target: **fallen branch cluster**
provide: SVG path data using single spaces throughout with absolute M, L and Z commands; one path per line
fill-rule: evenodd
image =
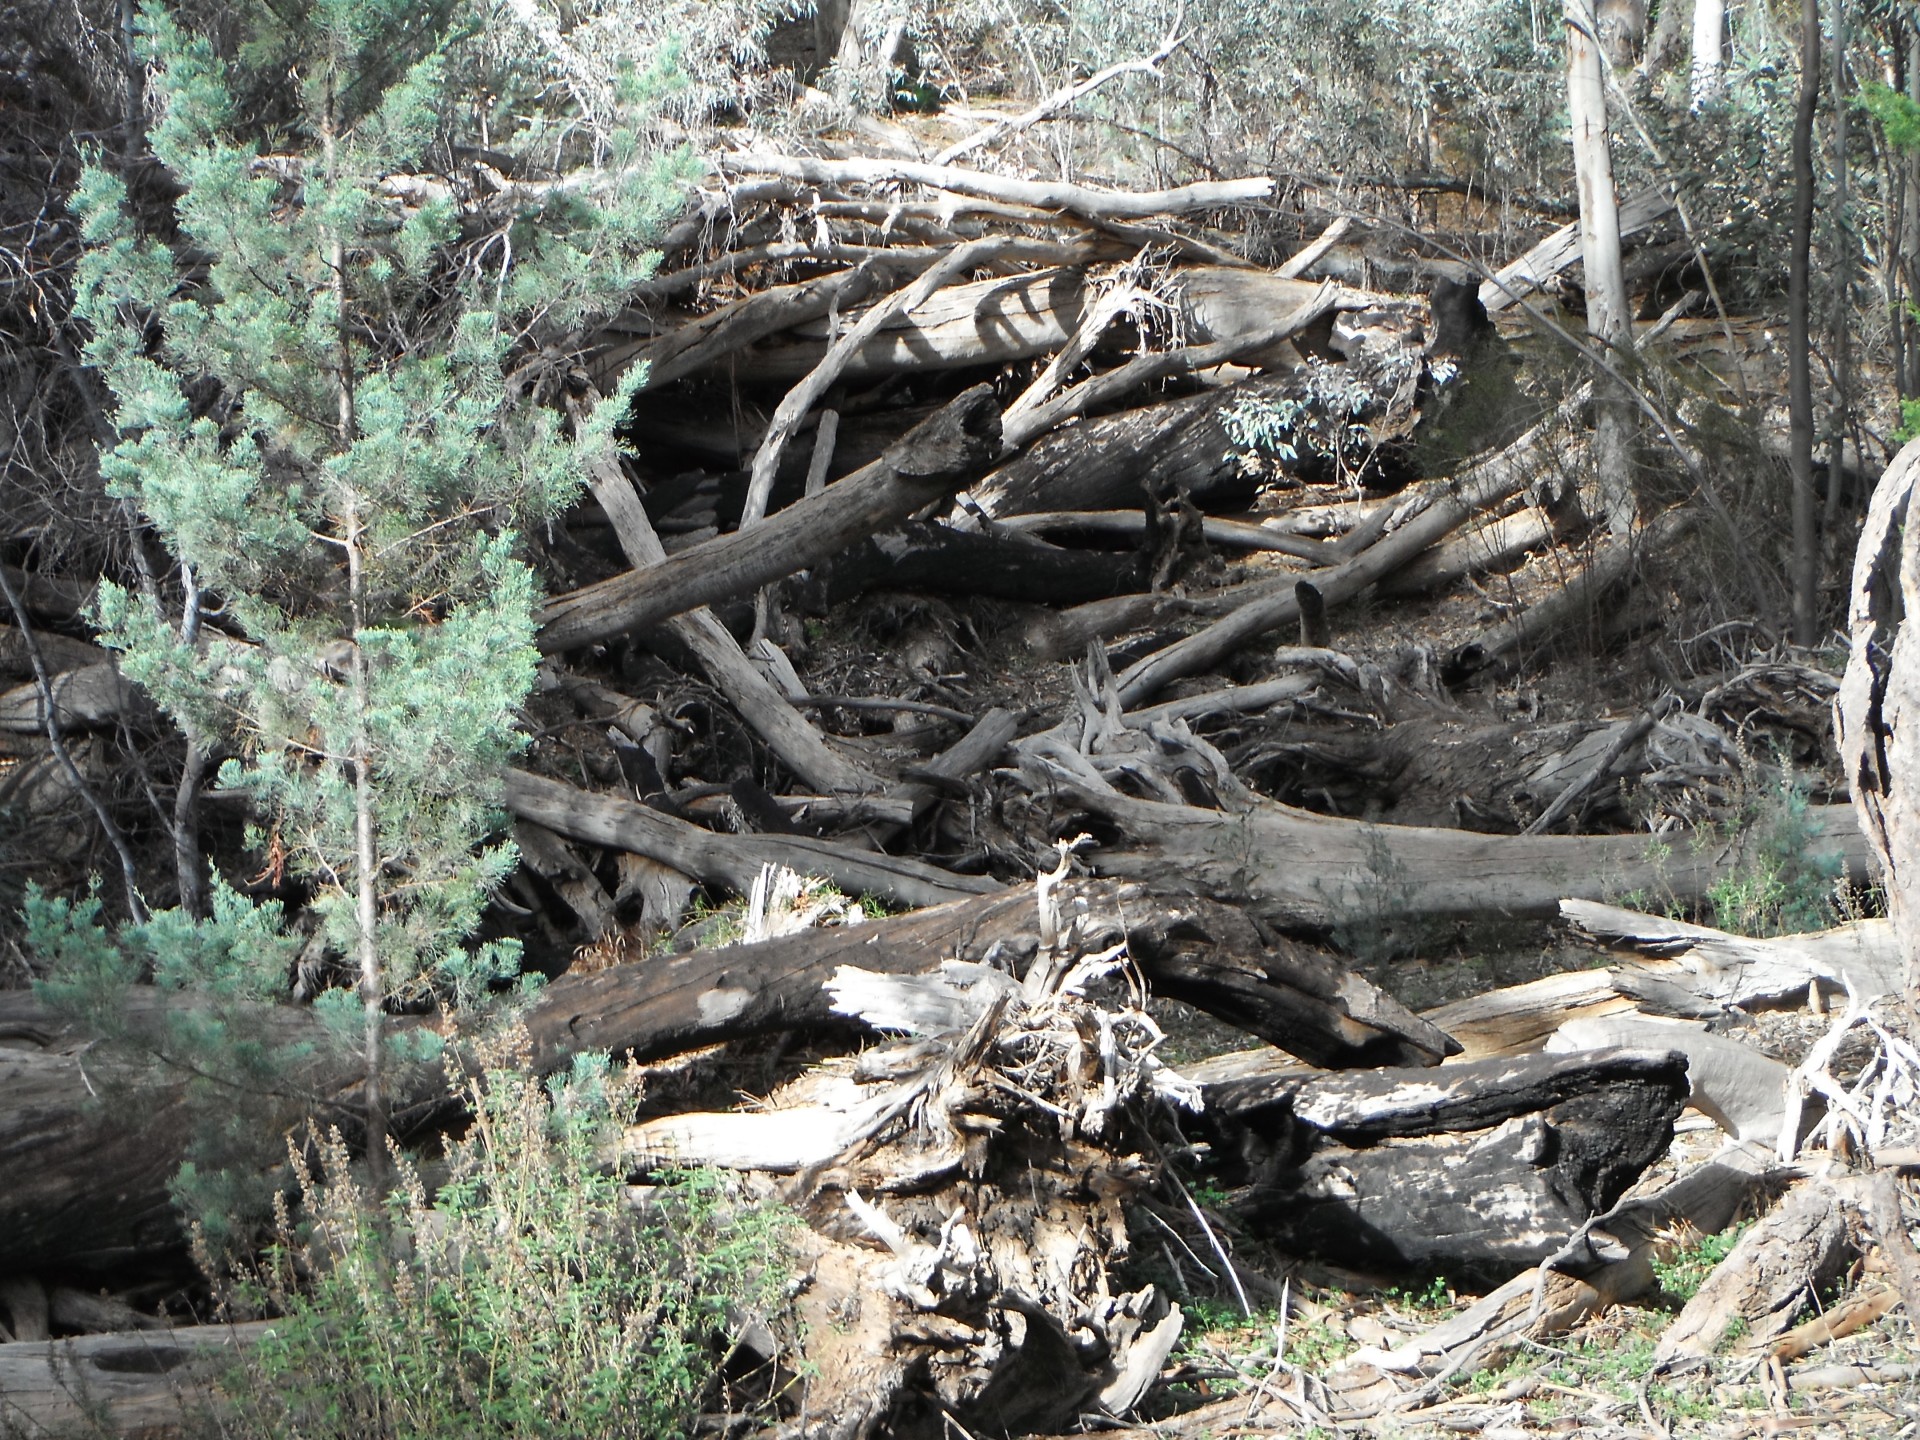
M 1674 510 L 1631 537 L 1590 538 L 1560 452 L 1578 406 L 1465 405 L 1466 386 L 1500 391 L 1506 359 L 1469 287 L 1383 296 L 1245 263 L 1206 222 L 1269 194 L 1265 179 L 1129 194 L 925 164 L 737 154 L 669 235 L 662 271 L 582 356 L 530 358 L 517 383 L 580 420 L 638 366 L 632 454 L 587 476 L 590 495 L 539 547 L 555 592 L 542 614 L 538 740 L 502 791 L 524 862 L 495 915 L 557 972 L 525 1018 L 541 1070 L 588 1051 L 685 1062 L 703 1048 L 778 1034 L 828 1045 L 833 1057 L 741 1111 L 658 1104 L 611 1159 L 638 1177 L 666 1163 L 736 1167 L 808 1217 L 800 1311 L 812 1376 L 786 1434 L 1026 1433 L 1126 1418 L 1152 1392 L 1185 1323 L 1172 1295 L 1128 1272 L 1142 1196 L 1198 1155 L 1240 1190 L 1233 1223 L 1299 1258 L 1475 1279 L 1496 1288 L 1455 1330 L 1371 1355 L 1282 1406 L 1335 1420 L 1418 1403 L 1459 1366 L 1644 1286 L 1663 1226 L 1719 1227 L 1753 1185 L 1791 1173 L 1809 1142 L 1872 1157 L 1895 1142 L 1916 1059 L 1872 1005 L 1894 989 L 1885 933 L 1871 924 L 1771 945 L 1605 907 L 1629 892 L 1689 905 L 1770 843 L 1723 823 L 1741 796 L 1782 777 L 1755 759 L 1758 734 L 1820 739 L 1831 682 L 1786 659 L 1698 678 L 1610 720 L 1503 719 L 1463 701 L 1632 589 L 1638 559 L 1692 523 Z M 38 1424 L 63 1415 L 59 1365 L 84 1366 L 105 1341 L 43 1342 L 34 1299 L 180 1251 L 166 1187 L 189 1143 L 187 1079 L 158 1079 L 24 994 L 0 998 L 0 1222 L 1 1304 L 22 1347 L 0 1345 L 0 1376 Z M 51 816 L 98 782 L 115 732 L 152 725 L 135 690 L 72 629 L 85 595 L 21 574 L 17 629 L 0 633 L 0 805 Z M 1466 918 L 1555 919 L 1652 954 L 1415 1015 L 1328 946 Z M 1559 585 L 1490 602 L 1463 644 L 1371 643 L 1353 609 L 1469 585 L 1545 550 L 1564 566 Z M 1809 994 L 1846 1000 L 1831 1042 L 1794 1070 L 1701 1023 Z M 1177 1073 L 1147 998 L 1184 1001 L 1270 1047 Z M 1663 1189 L 1645 1187 L 1688 1105 L 1748 1146 Z M 1860 879 L 1867 849 L 1850 809 L 1806 805 L 1795 843 Z M 750 896 L 744 945 L 667 944 L 699 891 Z M 283 1098 L 352 1125 L 356 1076 L 316 1061 Z M 1830 1072 L 1841 1039 L 1867 1034 L 1880 1059 L 1842 1082 Z M 318 1022 L 287 1006 L 254 1018 L 292 1051 Z M 155 1392 L 115 1381 L 115 1420 L 151 1424 Z M 397 1081 L 396 1114 L 434 1115 L 431 1076 Z M 148 995 L 128 1035 L 158 1037 L 176 997 Z M 1570 263 L 1565 244 L 1529 259 L 1528 285 Z M 1227 1240 L 1208 1230 L 1219 1274 L 1240 1276 Z M 887 1038 L 855 1056 L 831 1048 L 848 1035 Z M 862 919 L 854 895 L 908 912 Z

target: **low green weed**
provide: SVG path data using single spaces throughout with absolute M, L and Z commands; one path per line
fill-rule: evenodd
M 318 1165 L 292 1155 L 301 1201 L 297 1221 L 283 1195 L 277 1207 L 278 1239 L 264 1264 L 232 1288 L 231 1310 L 280 1316 L 227 1387 L 236 1404 L 225 1433 L 241 1437 L 300 1436 L 318 1440 L 457 1440 L 536 1435 L 553 1440 L 643 1440 L 687 1434 L 738 1317 L 774 1306 L 784 1286 L 783 1217 L 736 1201 L 712 1173 L 683 1174 L 656 1189 L 644 1215 L 629 1204 L 623 1180 L 602 1165 L 606 1136 L 631 1099 L 633 1088 L 600 1064 L 581 1064 L 567 1083 L 547 1087 L 526 1071 L 522 1054 L 502 1043 L 492 1047 L 483 1073 L 460 1082 L 474 1119 L 465 1137 L 450 1145 L 448 1181 L 431 1196 L 416 1168 L 396 1153 L 397 1185 L 382 1201 L 356 1181 L 337 1130 L 318 1142 Z

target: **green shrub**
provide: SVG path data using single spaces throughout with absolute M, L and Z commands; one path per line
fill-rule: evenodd
M 634 1088 L 599 1064 L 579 1064 L 566 1083 L 545 1087 L 496 1043 L 481 1074 L 459 1081 L 474 1118 L 466 1136 L 450 1146 L 448 1180 L 431 1195 L 418 1170 L 396 1153 L 397 1185 L 382 1203 L 356 1180 L 337 1130 L 318 1142 L 318 1166 L 293 1155 L 301 1202 L 297 1221 L 281 1197 L 277 1242 L 260 1269 L 234 1288 L 233 1310 L 274 1310 L 281 1315 L 229 1384 L 235 1411 L 221 1427 L 229 1435 L 364 1440 L 368 1437 L 659 1437 L 685 1435 L 735 1327 L 777 1302 L 785 1281 L 783 1215 L 738 1201 L 712 1172 L 682 1174 L 650 1192 L 644 1213 L 631 1205 L 621 1178 L 604 1170 L 604 1140 Z

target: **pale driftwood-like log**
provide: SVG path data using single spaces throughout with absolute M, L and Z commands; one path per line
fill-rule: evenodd
M 1641 1013 L 1693 1020 L 1726 1019 L 1739 1011 L 1806 1004 L 1809 983 L 1839 993 L 1850 985 L 1863 997 L 1891 993 L 1902 970 L 1889 925 L 1883 921 L 1864 921 L 1813 934 L 1758 940 L 1586 900 L 1563 900 L 1561 914 L 1589 936 L 1640 955 L 1606 967 L 1565 973 L 1455 1001 L 1426 1012 L 1426 1018 L 1461 1042 L 1468 1058 L 1532 1050 L 1565 1024 Z
M 985 264 L 1013 243 L 1008 237 L 989 237 L 954 247 L 909 286 L 870 305 L 825 351 L 780 401 L 755 454 L 740 524 L 742 530 L 758 523 L 766 515 L 774 482 L 785 446 L 801 422 L 831 387 L 854 372 L 863 346 L 894 322 L 917 329 L 915 311 L 951 279 Z
M 0 1190 L 0 1273 L 103 1272 L 138 1256 L 177 1250 L 185 1241 L 167 1193 L 190 1135 L 184 1067 L 150 1072 L 65 1021 L 29 992 L 0 996 Z M 679 953 L 558 980 L 545 987 L 524 1016 L 534 1048 L 529 1062 L 543 1073 L 566 1067 L 574 1054 L 623 1052 L 656 1059 L 725 1040 L 832 1023 L 826 983 L 843 964 L 904 974 L 935 971 L 944 959 L 1003 963 L 1024 970 L 1041 946 L 1034 889 L 1024 886 L 857 926 L 811 930 L 754 945 Z M 1089 947 L 1126 942 L 1131 959 L 1152 986 L 1323 1065 L 1431 1063 L 1449 1049 L 1446 1037 L 1326 955 L 1303 946 L 1268 947 L 1245 916 L 1229 905 L 1155 894 L 1144 886 L 1107 881 L 1068 882 L 1055 894 Z M 309 1008 L 277 1007 L 251 1012 L 247 1025 L 264 1044 L 316 1046 L 319 1025 Z M 349 1096 L 356 1077 L 349 1060 L 337 1072 L 286 1075 L 290 1126 L 314 1097 Z M 186 998 L 136 986 L 123 1008 L 136 1033 L 151 1033 Z M 769 842 L 769 858 L 800 865 L 805 841 L 785 849 Z
M 1684 1358 L 1714 1355 L 1738 1325 L 1751 1346 L 1764 1346 L 1788 1330 L 1803 1304 L 1815 1300 L 1821 1289 L 1840 1275 L 1851 1257 L 1853 1221 L 1832 1185 L 1808 1180 L 1791 1191 L 1772 1212 L 1747 1231 L 1662 1334 L 1653 1352 L 1656 1369 L 1670 1366 Z
M 133 703 L 134 690 L 111 661 L 106 661 L 52 676 L 53 713 L 56 724 L 62 731 L 115 724 Z M 44 733 L 48 722 L 46 698 L 36 680 L 0 694 L 0 731 L 18 734 Z
M 1372 1071 L 1203 1086 L 1208 1113 L 1249 1131 L 1240 1148 L 1255 1167 L 1254 1190 L 1241 1208 L 1261 1234 L 1292 1251 L 1368 1266 L 1445 1271 L 1496 1282 L 1556 1254 L 1589 1217 L 1608 1208 L 1671 1143 L 1673 1125 L 1687 1094 L 1685 1057 L 1662 1050 L 1609 1050 L 1569 1056 L 1534 1056 L 1451 1065 L 1423 1072 Z
M 1709 1033 L 1702 1022 L 1632 1014 L 1570 1018 L 1545 1043 L 1549 1053 L 1571 1053 L 1619 1047 L 1667 1048 L 1686 1055 L 1688 1061 L 1689 1105 L 1710 1118 L 1735 1140 L 1776 1143 L 1782 1131 L 1791 1072 L 1787 1066 L 1736 1037 Z
M 595 385 L 605 391 L 626 370 L 637 364 L 647 366 L 644 389 L 655 389 L 685 377 L 761 339 L 871 295 L 878 288 L 899 283 L 938 257 L 916 249 L 875 257 L 850 269 L 800 283 L 757 292 L 656 337 L 654 323 L 646 322 L 646 338 L 605 341 L 590 365 Z
M 903 161 L 856 159 L 836 160 L 742 152 L 722 157 L 722 166 L 733 173 L 771 175 L 815 185 L 907 183 L 1098 219 L 1140 219 L 1241 205 L 1265 199 L 1273 193 L 1273 181 L 1266 177 L 1200 183 L 1161 191 L 1137 192 L 1100 191 L 1068 182 L 1033 182 L 965 169 Z
M 999 450 L 999 416 L 990 387 L 978 386 L 964 393 L 893 446 L 882 459 L 755 527 L 705 542 L 643 572 L 631 572 L 551 601 L 542 612 L 541 647 L 549 653 L 603 640 L 723 598 L 740 595 L 830 557 L 852 543 L 951 493 Z
M 1686 967 L 1689 986 L 1714 1004 L 1729 1010 L 1805 1003 L 1809 983 L 1824 982 L 1836 991 L 1849 990 L 1864 1000 L 1899 992 L 1903 968 L 1897 940 L 1888 921 L 1860 920 L 1830 930 L 1762 939 L 1735 935 L 1720 930 L 1586 900 L 1567 900 L 1560 906 L 1563 917 L 1586 934 L 1612 945 Z
M 823 364 L 830 345 L 841 349 L 836 373 L 852 380 L 872 380 L 894 374 L 1009 363 L 1048 354 L 1066 346 L 1103 309 L 1083 270 L 1074 266 L 950 286 L 919 301 L 909 313 L 893 313 L 885 299 L 852 316 L 855 328 L 834 342 L 823 320 L 809 320 L 734 355 L 730 372 L 743 383 L 795 383 Z M 1184 350 L 1140 357 L 1130 375 L 1071 402 L 1062 397 L 1026 407 L 1008 427 L 1009 445 L 1021 445 L 1102 397 L 1162 375 L 1187 373 L 1232 361 L 1293 366 L 1298 355 L 1284 342 L 1332 309 L 1366 303 L 1357 293 L 1278 277 L 1245 267 L 1199 266 L 1177 272 L 1187 337 L 1207 352 L 1196 356 Z M 973 253 L 1024 257 L 1033 244 L 995 237 L 952 252 L 954 263 L 967 263 Z
M 1338 293 L 1329 281 L 1275 320 L 1253 323 L 1251 327 L 1223 338 L 1170 351 L 1145 354 L 1109 372 L 1102 373 L 1033 406 L 1008 422 L 1005 438 L 1009 446 L 1020 447 L 1070 419 L 1142 387 L 1170 377 L 1183 377 L 1231 362 L 1270 364 L 1284 360 L 1275 349 L 1335 309 Z M 1238 278 L 1248 272 L 1226 270 L 1224 274 Z
M 630 800 L 587 792 L 565 783 L 515 771 L 508 775 L 502 803 L 517 817 L 539 823 L 574 840 L 623 849 L 647 856 L 701 881 L 746 893 L 764 865 L 779 864 L 825 877 L 848 893 L 877 895 L 899 905 L 928 905 L 1000 888 L 994 881 L 946 872 L 920 861 L 857 850 L 847 845 L 797 836 L 722 835 L 707 831 Z
M 264 1321 L 240 1325 L 187 1327 L 169 1330 L 95 1334 L 46 1342 L 0 1344 L 0 1425 L 27 1435 L 112 1435 L 154 1437 L 205 1433 L 219 1399 L 218 1384 L 237 1353 L 256 1341 L 273 1323 Z
M 1530 293 L 1545 287 L 1581 257 L 1578 225 L 1570 223 L 1552 233 L 1517 260 L 1502 268 L 1480 286 L 1479 299 L 1489 312 L 1498 312 L 1525 299 Z M 1619 207 L 1620 239 L 1628 240 L 1659 224 L 1675 211 L 1672 200 L 1659 186 L 1628 197 Z
M 1278 923 L 1320 927 L 1397 924 L 1423 917 L 1505 915 L 1515 917 L 1551 917 L 1565 896 L 1595 899 L 1642 890 L 1686 901 L 1701 897 L 1716 878 L 1748 864 L 1745 839 L 1697 852 L 1679 839 L 1663 852 L 1651 851 L 1644 836 L 1494 836 L 1424 827 L 1381 825 L 1317 815 L 1264 801 L 1236 811 L 1219 811 L 1126 796 L 1105 781 L 1088 761 L 1057 740 L 1036 737 L 1022 742 L 1023 760 L 1038 782 L 1117 824 L 1128 847 L 1093 852 L 1090 862 L 1103 873 L 1141 878 L 1178 876 L 1202 895 L 1241 899 Z M 1840 858 L 1848 874 L 1864 874 L 1865 842 L 1849 809 L 1817 806 L 1808 812 L 1810 849 Z

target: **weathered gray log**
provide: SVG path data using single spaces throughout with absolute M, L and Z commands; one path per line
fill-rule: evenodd
M 1616 1050 L 1466 1063 L 1420 1072 L 1377 1071 L 1207 1088 L 1208 1112 L 1247 1129 L 1240 1150 L 1254 1165 L 1255 1187 L 1241 1209 L 1262 1235 L 1289 1250 L 1362 1266 L 1444 1272 L 1496 1283 L 1557 1253 L 1584 1221 L 1610 1206 L 1671 1143 L 1672 1127 L 1687 1094 L 1685 1057 L 1663 1051 Z
M 0 994 L 0 1198 L 0 1273 L 110 1269 L 136 1256 L 177 1249 L 183 1241 L 166 1189 L 186 1152 L 190 1123 L 184 1068 L 153 1071 L 79 1031 L 30 993 Z M 1038 952 L 1039 934 L 1034 890 L 1025 886 L 858 926 L 807 931 L 758 944 L 677 954 L 558 980 L 543 990 L 526 1015 L 536 1069 L 562 1069 L 576 1053 L 631 1052 L 645 1059 L 671 1055 L 726 1039 L 832 1022 L 825 982 L 844 964 L 904 974 L 934 970 L 947 958 L 985 961 L 991 952 L 1018 967 Z M 1325 955 L 1297 946 L 1268 950 L 1249 921 L 1229 906 L 1155 895 L 1142 885 L 1068 881 L 1060 893 L 1064 914 L 1083 914 L 1088 943 L 1103 946 L 1124 939 L 1149 984 L 1324 1065 L 1432 1062 L 1448 1050 L 1446 1037 Z M 352 1095 L 355 1067 L 337 1056 L 314 1071 L 285 1077 L 290 1106 Z M 288 1047 L 321 1039 L 311 1009 L 261 1008 L 248 1022 L 262 1042 Z M 139 1033 L 159 1031 L 171 1010 L 192 1005 L 186 998 L 136 986 L 127 999 L 125 1021 Z
M 58 674 L 105 662 L 109 659 L 108 652 L 89 642 L 70 638 L 57 632 L 35 629 L 33 635 L 51 672 Z M 32 668 L 26 637 L 16 626 L 0 622 L 0 675 L 22 677 L 31 676 Z
M 804 590 L 809 604 L 839 605 L 872 589 L 897 588 L 920 592 L 996 598 L 1036 604 L 1074 605 L 1098 598 L 1144 590 L 1149 580 L 1143 555 L 1062 548 L 1032 540 L 966 532 L 931 523 L 908 522 L 858 543 L 814 570 L 815 582 Z
M 1544 287 L 1581 257 L 1578 227 L 1570 222 L 1542 240 L 1517 260 L 1502 268 L 1480 286 L 1479 297 L 1488 312 L 1497 312 L 1526 299 L 1529 294 Z M 1620 239 L 1630 239 L 1665 220 L 1674 211 L 1673 201 L 1662 189 L 1655 187 L 1630 196 L 1619 206 Z
M 62 730 L 115 724 L 133 702 L 134 690 L 110 660 L 52 676 L 54 720 Z M 23 734 L 44 733 L 47 722 L 46 700 L 37 682 L 29 682 L 0 694 L 0 731 Z
M 0 1422 L 27 1435 L 181 1436 L 201 1433 L 223 1372 L 238 1351 L 253 1343 L 273 1322 L 263 1321 L 239 1325 L 186 1327 L 173 1330 L 94 1334 L 52 1341 L 0 1343 Z
M 1864 1001 L 1900 991 L 1902 959 L 1890 921 L 1865 919 L 1823 931 L 1767 938 L 1739 936 L 1716 929 L 1583 900 L 1568 900 L 1561 905 L 1562 916 L 1586 934 L 1615 946 L 1686 966 L 1691 989 L 1726 1010 L 1805 1004 L 1809 983 L 1823 983 L 1834 993 L 1850 989 Z
M 878 778 L 837 750 L 796 711 L 741 650 L 731 634 L 703 607 L 667 620 L 668 632 L 691 651 L 702 669 L 753 729 L 794 773 L 820 789 L 868 792 L 878 787 Z M 590 479 L 594 493 L 614 527 L 633 574 L 640 575 L 665 562 L 666 555 L 641 502 L 618 459 L 609 454 L 592 467 Z
M 1656 851 L 1643 836 L 1495 836 L 1425 827 L 1382 825 L 1318 815 L 1263 801 L 1235 813 L 1134 798 L 1111 787 L 1084 759 L 1058 745 L 1028 740 L 1023 758 L 1037 782 L 1117 824 L 1127 847 L 1095 851 L 1088 859 L 1099 873 L 1165 880 L 1177 874 L 1199 894 L 1245 902 L 1277 923 L 1318 927 L 1387 925 L 1454 916 L 1551 917 L 1564 897 L 1599 900 L 1636 891 L 1666 895 L 1682 903 L 1702 898 L 1716 879 L 1751 863 L 1752 838 L 1696 850 L 1679 837 Z M 1867 848 L 1850 808 L 1811 807 L 1807 847 L 1814 854 L 1837 857 L 1848 875 L 1864 876 Z
M 667 865 L 698 880 L 746 893 L 764 866 L 774 863 L 827 878 L 848 893 L 879 895 L 898 905 L 927 905 L 1002 888 L 989 879 L 952 874 L 925 863 L 807 837 L 716 834 L 627 799 L 588 792 L 565 783 L 516 771 L 508 775 L 502 803 L 517 817 L 536 822 L 574 840 L 631 851 Z
M 1853 1222 L 1834 1187 L 1812 1180 L 1791 1190 L 1776 1209 L 1745 1233 L 1662 1334 L 1652 1357 L 1658 1370 L 1685 1358 L 1712 1355 L 1739 1325 L 1750 1343 L 1763 1344 L 1786 1332 L 1804 1304 L 1816 1301 L 1821 1289 L 1839 1276 L 1851 1257 Z
M 1233 302 L 1216 315 L 1206 317 L 1202 305 L 1209 296 L 1188 294 L 1193 319 L 1215 337 L 1171 351 L 1149 352 L 1032 406 L 1010 420 L 1005 431 L 1008 445 L 1018 447 L 1074 418 L 1147 385 L 1173 377 L 1185 378 L 1230 362 L 1290 368 L 1298 359 L 1289 341 L 1335 310 L 1339 294 L 1329 281 L 1305 295 L 1285 296 L 1278 288 L 1299 284 L 1240 270 L 1219 271 Z M 1269 319 L 1274 300 L 1293 299 L 1276 307 L 1279 319 Z
M 543 611 L 539 646 L 550 653 L 610 638 L 721 599 L 740 595 L 826 559 L 858 540 L 951 493 L 997 453 L 1000 439 L 998 410 L 988 385 L 968 390 L 893 446 L 882 459 L 752 528 L 702 543 L 642 572 L 630 572 L 550 601 Z
M 1028 181 L 956 167 L 883 159 L 831 159 L 746 152 L 724 156 L 723 165 L 734 173 L 772 175 L 815 185 L 910 183 L 1017 204 L 1062 211 L 1094 219 L 1139 219 L 1240 205 L 1264 199 L 1273 193 L 1273 182 L 1268 176 L 1200 183 L 1162 191 L 1134 192 L 1102 191 L 1067 182 Z
M 1426 500 L 1424 508 L 1338 566 L 1315 576 L 1313 582 L 1327 604 L 1343 603 L 1401 568 L 1422 552 L 1454 532 L 1481 511 L 1517 492 L 1532 478 L 1526 462 L 1533 452 L 1537 429 L 1453 480 L 1432 483 L 1410 501 Z M 1274 590 L 1256 582 L 1209 598 L 1209 608 L 1233 607 L 1207 628 L 1143 659 L 1120 676 L 1120 699 L 1130 708 L 1146 703 L 1167 682 L 1210 669 L 1260 635 L 1297 622 L 1301 608 L 1291 583 Z

